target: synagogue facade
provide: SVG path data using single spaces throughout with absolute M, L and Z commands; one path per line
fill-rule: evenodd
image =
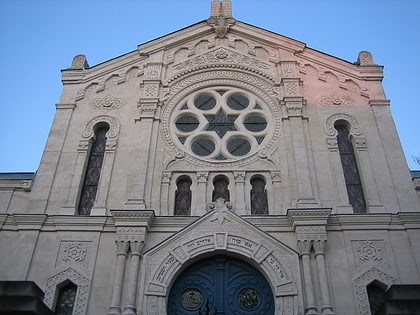
M 43 303 L 57 314 L 91 315 L 166 314 L 347 314 L 371 315 L 381 297 L 392 285 L 420 285 L 420 176 L 412 176 L 406 163 L 382 84 L 383 67 L 376 64 L 370 52 L 360 51 L 356 62 L 349 62 L 310 48 L 301 42 L 236 20 L 232 15 L 231 1 L 211 2 L 210 18 L 173 33 L 140 45 L 134 51 L 90 67 L 84 54 L 74 57 L 70 67 L 62 71 L 63 89 L 37 174 L 0 174 L 0 281 L 34 281 L 44 293 Z

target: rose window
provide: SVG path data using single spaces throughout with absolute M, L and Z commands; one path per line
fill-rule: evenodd
M 171 134 L 176 143 L 185 151 L 200 159 L 221 161 L 228 160 L 233 160 L 249 156 L 258 151 L 268 137 L 272 118 L 266 106 L 256 97 L 252 94 L 243 90 L 233 89 L 214 88 L 196 92 L 185 98 L 174 111 L 174 117 Z

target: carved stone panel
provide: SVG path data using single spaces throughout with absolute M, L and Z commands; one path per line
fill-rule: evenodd
M 61 241 L 58 255 L 56 263 L 56 267 L 72 265 L 76 265 L 81 268 L 85 270 L 89 270 L 92 258 L 92 242 L 88 241 Z

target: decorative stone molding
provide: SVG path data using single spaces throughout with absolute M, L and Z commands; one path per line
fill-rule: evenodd
M 116 110 L 120 109 L 125 106 L 127 103 L 126 99 L 116 98 L 109 94 L 108 95 L 102 98 L 97 98 L 89 102 L 89 106 L 93 109 L 97 110 L 101 110 L 102 112 L 106 113 L 112 110 Z
M 116 231 L 116 241 L 121 242 L 143 242 L 147 231 L 154 219 L 154 212 L 145 210 L 141 211 L 135 210 L 111 210 L 111 213 L 115 221 Z
M 297 77 L 296 61 L 282 61 L 281 64 L 281 68 L 283 77 L 286 78 L 293 78 Z
M 384 259 L 385 245 L 383 240 L 362 240 L 358 241 L 352 241 L 352 248 L 356 266 L 358 267 L 367 263 L 382 264 Z
M 171 180 L 172 174 L 172 172 L 165 171 L 163 172 L 162 173 L 161 177 L 162 183 L 164 183 L 169 184 Z
M 326 234 L 326 230 L 325 226 L 297 226 L 295 230 L 298 242 L 299 241 L 326 241 L 327 237 Z
M 216 34 L 216 37 L 221 38 L 225 37 L 230 27 L 234 25 L 236 21 L 232 16 L 232 8 L 230 0 L 221 0 L 223 1 L 213 0 L 211 7 L 211 17 L 206 21 L 214 30 Z
M 236 183 L 237 182 L 243 183 L 245 180 L 245 172 L 243 171 L 236 171 L 236 173 L 235 171 L 233 175 Z
M 356 63 L 357 64 L 363 66 L 369 65 L 373 65 L 376 63 L 374 63 L 372 54 L 368 51 L 360 51 L 358 55 L 358 59 Z
M 340 107 L 344 105 L 351 105 L 355 103 L 354 99 L 348 96 L 340 96 L 336 93 L 332 93 L 328 96 L 324 96 L 319 99 L 319 104 L 325 106 L 333 106 Z
M 95 117 L 88 122 L 82 135 L 85 139 L 89 139 L 93 137 L 94 135 L 94 128 L 97 124 L 102 122 L 108 124 L 110 128 L 106 134 L 107 139 L 108 138 L 117 138 L 119 134 L 120 124 L 116 119 L 109 116 L 101 115 L 103 116 L 99 116 Z
M 180 71 L 188 69 L 195 68 L 199 67 L 203 65 L 231 65 L 246 66 L 262 70 L 266 70 L 270 68 L 270 65 L 259 60 L 237 52 L 222 47 L 206 53 L 187 60 L 181 63 L 174 66 L 174 71 Z
M 89 291 L 90 283 L 90 279 L 72 268 L 68 268 L 48 278 L 46 285 L 45 292 L 44 303 L 53 310 L 54 307 L 56 292 L 59 288 L 61 284 L 65 283 L 66 281 L 70 281 L 76 285 L 77 285 L 77 294 L 76 299 L 74 305 L 74 309 L 73 314 L 78 315 L 85 315 L 86 313 Z
M 208 172 L 197 172 L 197 182 L 200 183 L 207 183 L 208 178 L 209 174 Z
M 362 135 L 362 131 L 360 126 L 358 122 L 355 118 L 350 115 L 342 113 L 332 114 L 329 118 L 328 117 L 325 123 L 325 131 L 328 136 L 335 137 L 337 136 L 337 131 L 334 127 L 335 122 L 341 120 L 347 121 L 350 125 L 350 134 L 354 136 L 360 136 Z
M 154 248 L 144 254 L 143 265 L 147 272 L 143 282 L 145 286 L 145 302 L 147 314 L 163 314 L 166 310 L 166 299 L 170 285 L 175 279 L 187 261 L 194 261 L 217 251 L 221 251 L 250 260 L 258 268 L 271 280 L 271 284 L 275 298 L 276 309 L 282 309 L 285 301 L 296 296 L 300 275 L 298 268 L 298 254 L 279 241 L 269 237 L 239 216 L 228 210 L 225 204 L 219 203 L 220 207 L 216 207 L 215 210 L 206 214 L 186 229 L 182 230 Z M 289 314 L 298 314 L 296 309 Z
M 82 54 L 78 55 L 77 55 L 73 58 L 72 63 L 70 69 L 78 70 L 82 70 L 90 68 L 89 67 L 86 56 Z
M 271 174 L 271 178 L 273 183 L 278 183 L 282 181 L 282 179 L 281 172 L 279 171 L 272 171 Z
M 149 63 L 146 68 L 144 74 L 144 79 L 147 80 L 159 80 L 160 78 L 161 71 L 162 67 L 162 63 Z
M 389 287 L 396 282 L 395 278 L 382 271 L 378 267 L 374 267 L 366 271 L 356 278 L 353 279 L 353 289 L 357 307 L 357 315 L 371 315 L 369 302 L 366 287 L 375 280 L 380 282 L 388 288 Z
M 244 158 L 239 158 L 235 160 L 217 161 L 217 167 L 236 168 L 248 165 L 260 159 L 259 151 L 264 150 L 265 157 L 270 154 L 276 144 L 276 140 L 280 134 L 281 118 L 281 113 L 278 104 L 280 98 L 279 93 L 271 83 L 257 76 L 247 73 L 234 70 L 220 70 L 216 71 L 209 71 L 201 73 L 195 73 L 171 85 L 165 97 L 167 100 L 162 111 L 162 133 L 169 146 L 178 154 L 177 158 L 182 159 L 201 167 L 211 169 L 216 165 L 214 161 L 207 161 L 203 159 L 199 159 L 191 154 L 187 153 L 183 153 L 177 141 L 174 141 L 170 129 L 171 114 L 174 112 L 174 108 L 189 95 L 196 91 L 215 86 L 227 86 L 236 87 L 252 93 L 258 96 L 270 112 L 273 118 L 273 125 L 272 132 L 263 147 L 254 153 Z
M 92 242 L 88 241 L 61 241 L 57 260 L 56 267 L 61 267 L 59 266 L 71 264 L 76 265 L 80 267 L 86 271 L 89 270 L 91 259 L 91 252 Z

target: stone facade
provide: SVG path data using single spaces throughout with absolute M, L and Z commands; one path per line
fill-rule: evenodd
M 262 273 L 272 288 L 276 314 L 370 314 L 367 286 L 374 282 L 386 289 L 393 284 L 420 284 L 420 209 L 418 176 L 412 181 L 382 87 L 383 67 L 374 63 L 371 53 L 362 50 L 354 64 L 306 47 L 304 43 L 237 21 L 231 15 L 230 1 L 212 1 L 212 13 L 209 19 L 142 45 L 137 50 L 90 68 L 84 55 L 75 56 L 70 68 L 62 70 L 63 89 L 39 169 L 36 174 L 1 175 L 0 180 L 0 280 L 31 280 L 45 291 L 45 303 L 54 309 L 61 284 L 70 281 L 78 287 L 73 314 L 166 314 L 168 295 L 176 278 L 187 266 L 217 253 L 242 259 Z M 344 123 L 348 128 L 366 203 L 365 213 L 355 214 L 350 203 L 337 138 L 337 123 Z M 90 215 L 77 214 L 97 126 L 107 126 L 102 163 Z M 179 181 L 189 180 L 189 216 L 174 216 Z M 267 214 L 256 214 L 252 208 L 254 178 L 264 181 Z M 227 183 L 224 198 L 214 200 L 216 181 L 221 178 Z

